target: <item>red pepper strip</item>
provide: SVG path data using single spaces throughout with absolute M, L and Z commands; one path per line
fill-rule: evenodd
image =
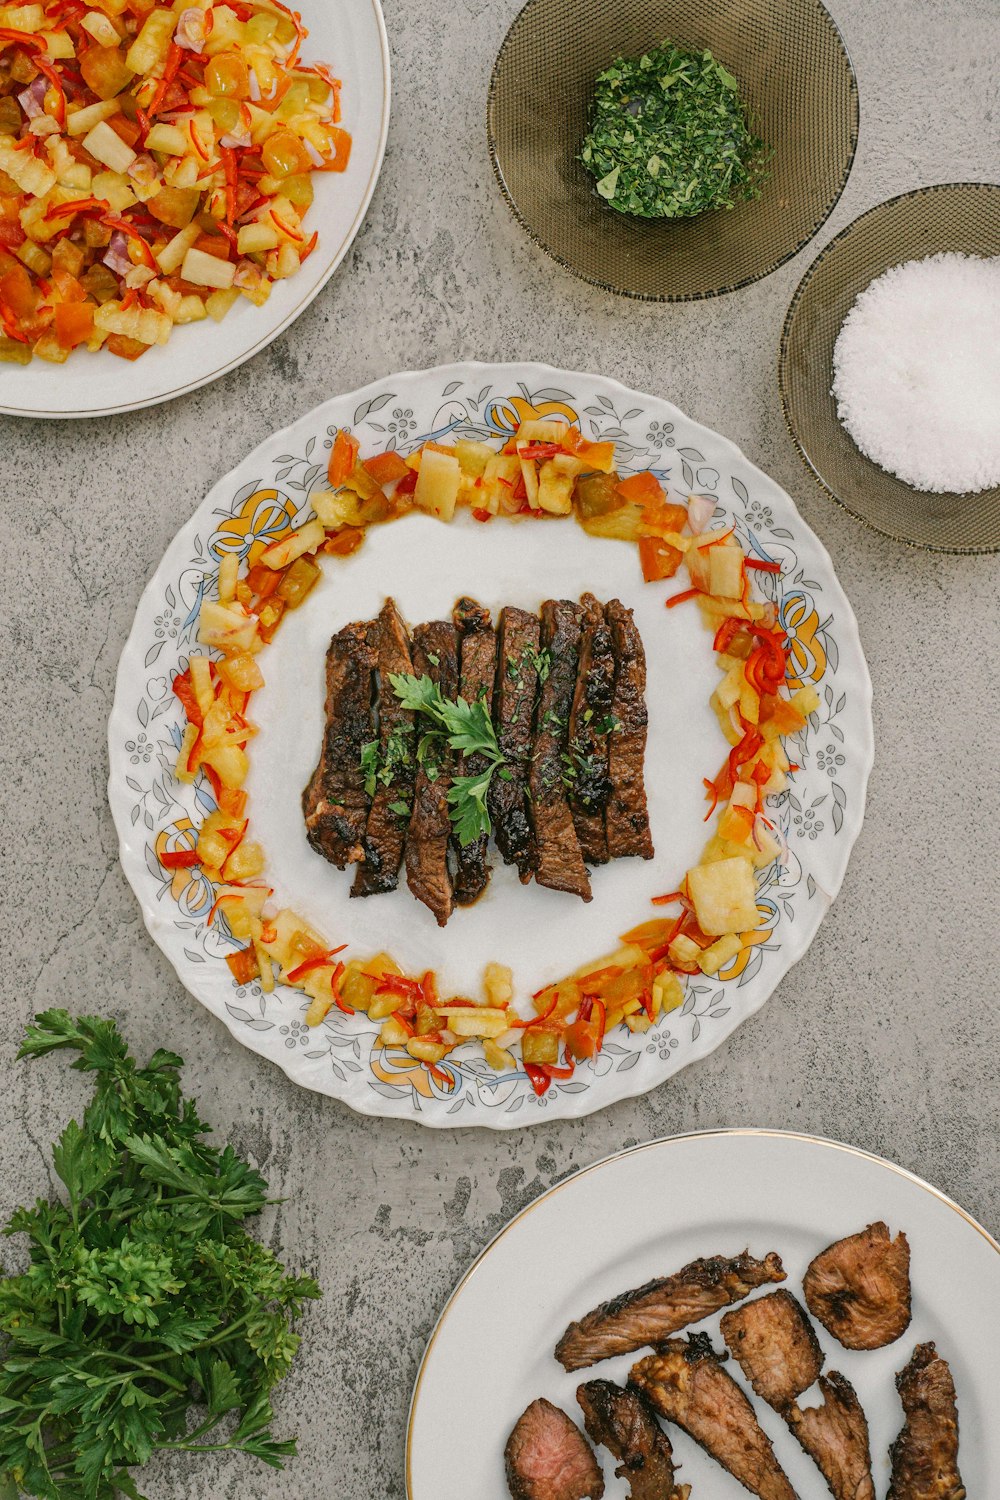
M 420 982 L 403 976 L 387 975 L 378 981 L 376 988 L 376 993 L 394 993 L 413 1000 L 423 1000 L 423 990 Z
M 429 1063 L 425 1065 L 433 1078 L 442 1086 L 450 1090 L 455 1087 L 455 1082 L 454 1078 L 432 1063 Z
M 415 490 L 418 478 L 418 472 L 412 469 L 407 475 L 402 477 L 395 486 L 394 495 L 403 495 L 412 493 Z
M 140 135 L 138 139 L 138 144 L 144 145 L 147 136 L 151 127 L 151 122 L 147 113 L 137 106 L 135 107 L 136 122 L 140 127 Z
M 62 81 L 58 72 L 53 65 L 37 55 L 34 60 L 36 67 L 50 82 L 57 94 L 58 100 L 56 118 L 61 127 L 65 127 L 66 119 L 66 96 Z
M 518 458 L 540 461 L 550 459 L 563 451 L 559 444 L 552 442 L 532 442 L 518 450 Z
M 173 870 L 185 868 L 193 868 L 201 863 L 200 859 L 195 848 L 184 848 L 172 851 L 164 851 L 159 857 L 160 864 L 166 869 Z
M 775 574 L 779 574 L 782 570 L 782 565 L 778 562 L 767 561 L 753 558 L 745 558 L 745 566 L 749 569 Z
M 771 769 L 762 762 L 753 768 L 752 775 L 752 781 L 760 787 L 764 785 L 771 777 Z
M 524 1068 L 535 1094 L 540 1098 L 547 1092 L 550 1081 L 548 1069 L 541 1065 L 525 1063 Z
M 523 1029 L 525 1030 L 542 1023 L 550 1017 L 555 1009 L 558 1001 L 558 993 L 553 998 L 546 1011 L 529 1020 L 520 1019 L 516 1019 L 511 1023 L 512 1029 Z
M 7 335 L 16 341 L 27 344 L 31 342 L 28 336 L 19 330 L 13 310 L 0 299 L 0 320 Z
M 50 207 L 44 215 L 45 221 L 52 221 L 72 218 L 77 213 L 97 212 L 103 214 L 110 210 L 110 204 L 105 200 L 95 197 L 87 197 L 74 200 Z
M 344 944 L 337 947 L 306 959 L 306 960 L 288 973 L 288 980 L 293 982 L 318 968 L 326 966 L 334 955 L 344 950 L 348 944 Z
M 683 899 L 683 893 L 679 891 L 672 892 L 651 898 L 651 904 L 656 905 L 663 905 L 672 904 Z
M 230 250 L 238 255 L 237 235 L 228 223 L 220 222 L 218 226 L 220 233 L 227 240 Z
M 342 962 L 338 962 L 331 976 L 331 991 L 335 1005 L 344 1013 L 351 1015 L 355 1014 L 355 1009 L 342 999 L 339 988 L 340 980 L 345 970 L 345 966 Z
M 721 623 L 715 635 L 713 642 L 713 648 L 716 652 L 724 653 L 740 629 L 747 623 L 735 617 L 727 617 Z
M 646 988 L 641 993 L 640 1000 L 643 1008 L 650 1022 L 654 1021 L 653 1009 L 652 989 Z
M 423 999 L 427 1005 L 433 1007 L 439 1003 L 439 999 L 434 971 L 427 970 L 423 975 L 420 984 Z
M 227 892 L 217 898 L 210 910 L 207 920 L 207 925 L 212 926 L 216 914 L 220 907 L 225 903 L 242 899 L 233 893 Z
M 163 75 L 154 93 L 147 110 L 148 117 L 152 119 L 156 114 L 161 106 L 168 89 L 179 69 L 183 60 L 183 51 L 177 43 L 172 41 L 168 53 Z
M 690 588 L 686 590 L 666 598 L 665 605 L 668 609 L 699 595 L 704 591 L 694 588 Z
M 789 773 L 795 773 L 800 770 L 800 766 L 796 763 L 789 763 L 788 769 Z
M 200 729 L 203 724 L 203 716 L 191 685 L 189 674 L 185 673 L 176 675 L 172 684 L 172 689 L 184 708 L 188 720 Z
M 559 1066 L 553 1065 L 544 1065 L 550 1078 L 567 1079 L 573 1076 L 575 1069 L 575 1063 L 571 1061 L 568 1064 Z
M 715 811 L 719 800 L 719 790 L 715 784 L 707 778 L 703 778 L 703 783 L 711 800 L 711 804 L 702 821 L 708 821 Z
M 43 52 L 47 50 L 46 43 L 34 37 L 22 32 L 8 28 L 0 28 L 0 50 L 9 45 L 20 45 L 30 52 Z
M 300 253 L 300 265 L 304 263 L 313 252 L 317 246 L 319 237 L 318 230 L 314 232 L 304 248 Z
M 220 147 L 220 154 L 222 158 L 226 185 L 226 221 L 230 226 L 235 218 L 237 175 L 237 162 L 235 154 L 232 148 Z
M 111 213 L 107 212 L 102 214 L 101 221 L 106 227 L 119 230 L 140 248 L 140 257 L 148 269 L 158 271 L 158 266 L 146 241 L 141 238 L 134 225 L 127 220 Z

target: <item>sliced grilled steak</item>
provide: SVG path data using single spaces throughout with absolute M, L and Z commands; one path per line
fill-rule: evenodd
M 372 640 L 372 622 L 349 624 L 332 637 L 326 660 L 326 722 L 320 759 L 302 797 L 308 842 L 320 854 L 340 869 L 365 857 L 363 843 L 369 805 L 361 762 L 362 747 L 373 738 L 372 699 L 377 653 Z
M 848 1380 L 832 1370 L 828 1376 L 820 1376 L 819 1383 L 824 1402 L 818 1407 L 801 1408 L 794 1404 L 786 1414 L 786 1420 L 802 1447 L 816 1463 L 836 1500 L 875 1500 L 867 1420 L 853 1387 Z
M 957 1467 L 959 1431 L 955 1389 L 949 1365 L 936 1351 L 934 1343 L 917 1345 L 908 1364 L 895 1378 L 906 1419 L 904 1427 L 890 1448 L 891 1478 L 887 1500 L 965 1500 L 967 1493 Z
M 542 1397 L 531 1403 L 515 1424 L 505 1447 L 505 1467 L 508 1486 L 513 1500 L 603 1500 L 604 1480 L 593 1453 L 581 1431 L 562 1410 Z
M 570 713 L 576 684 L 582 610 L 568 601 L 547 600 L 541 608 L 541 643 L 548 656 L 548 672 L 540 686 L 535 723 L 535 734 L 529 778 L 532 823 L 536 848 L 535 878 L 541 885 L 580 896 L 585 901 L 592 900 L 589 878 L 583 862 L 563 779 Z
M 568 743 L 571 811 L 582 855 L 586 865 L 607 864 L 608 852 L 604 811 L 610 791 L 608 740 L 610 727 L 614 681 L 614 660 L 610 632 L 602 606 L 591 594 L 583 594 L 581 603 L 585 611 L 579 649 L 578 673 L 570 715 Z
M 364 861 L 358 864 L 350 896 L 359 898 L 396 889 L 412 802 L 415 767 L 414 714 L 401 706 L 390 685 L 389 674 L 410 674 L 413 669 L 408 632 L 392 599 L 386 600 L 370 635 L 376 648 L 380 693 L 376 783 L 367 820 Z
M 691 1490 L 689 1485 L 676 1486 L 671 1442 L 656 1419 L 645 1397 L 635 1388 L 623 1388 L 610 1381 L 598 1379 L 581 1385 L 577 1391 L 577 1399 L 583 1412 L 587 1432 L 595 1446 L 604 1446 L 618 1462 L 615 1473 L 629 1482 L 631 1500 L 686 1500 Z
M 822 1368 L 823 1355 L 808 1318 L 798 1301 L 783 1288 L 727 1312 L 720 1322 L 722 1336 L 757 1395 L 781 1413 L 805 1390 L 815 1382 Z
M 905 1235 L 900 1233 L 893 1242 L 884 1222 L 868 1225 L 863 1231 L 834 1243 L 812 1261 L 803 1279 L 804 1297 L 811 1313 L 848 1349 L 869 1350 L 883 1347 L 899 1338 L 910 1322 L 909 1246 Z
M 601 1304 L 578 1322 L 571 1323 L 555 1348 L 555 1356 L 569 1372 L 605 1359 L 655 1345 L 672 1334 L 742 1300 L 757 1287 L 786 1280 L 780 1257 L 772 1251 L 760 1262 L 745 1251 L 733 1258 L 715 1257 L 695 1260 L 670 1277 L 656 1279 Z
M 646 678 L 645 652 L 630 610 L 615 599 L 605 605 L 605 615 L 610 628 L 615 667 L 612 714 L 617 723 L 609 738 L 609 771 L 611 786 L 605 816 L 608 852 L 610 859 L 633 856 L 651 859 L 654 852 L 649 825 L 644 782 L 644 762 L 648 718 L 645 700 Z
M 460 694 L 470 704 L 482 698 L 490 714 L 496 668 L 496 636 L 491 624 L 490 613 L 470 598 L 462 598 L 457 601 L 453 613 L 454 623 L 460 634 Z M 488 835 L 484 834 L 464 848 L 453 840 L 456 870 L 454 885 L 454 899 L 457 905 L 470 905 L 481 895 L 489 882 L 490 867 L 487 856 Z M 480 775 L 488 768 L 488 762 L 483 754 L 475 754 L 459 756 L 455 774 Z
M 540 629 L 538 618 L 512 606 L 501 610 L 498 633 L 496 681 L 493 704 L 493 715 L 500 750 L 505 757 L 508 776 L 494 775 L 489 788 L 488 806 L 497 846 L 506 863 L 516 865 L 522 882 L 529 881 L 535 858 L 532 830 L 528 812 L 528 784 L 538 673 Z
M 770 1441 L 761 1428 L 747 1397 L 721 1364 L 706 1334 L 695 1334 L 687 1339 L 669 1339 L 659 1352 L 638 1362 L 630 1371 L 629 1382 L 639 1388 L 661 1416 L 681 1427 L 733 1476 L 761 1500 L 798 1500 L 775 1455 Z
M 413 807 L 405 844 L 405 859 L 407 882 L 411 893 L 431 910 L 439 926 L 445 925 L 453 909 L 452 880 L 448 865 L 448 854 L 451 828 L 447 798 L 453 767 L 453 754 L 444 742 L 438 741 L 436 747 L 418 764 L 415 777 Z M 414 630 L 412 655 L 415 676 L 427 675 L 438 684 L 443 697 L 455 699 L 458 689 L 458 663 L 457 634 L 451 622 L 440 621 L 419 626 Z

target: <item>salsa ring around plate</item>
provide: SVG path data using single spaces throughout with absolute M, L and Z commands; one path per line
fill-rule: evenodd
M 144 594 L 121 660 L 109 729 L 110 797 L 124 871 L 138 896 L 148 930 L 189 990 L 245 1045 L 278 1063 L 295 1082 L 346 1101 L 360 1113 L 410 1118 L 439 1128 L 471 1123 L 506 1129 L 555 1117 L 575 1117 L 646 1091 L 717 1046 L 764 1001 L 791 964 L 803 955 L 840 884 L 860 825 L 873 753 L 871 686 L 854 618 L 824 547 L 802 521 L 789 498 L 730 443 L 658 398 L 638 394 L 602 377 L 564 372 L 543 366 L 465 364 L 390 377 L 328 402 L 262 444 L 211 492 L 171 545 Z M 448 1088 L 406 1055 L 393 1062 L 377 1045 L 379 1023 L 333 1010 L 316 1029 L 302 1024 L 309 997 L 283 987 L 264 995 L 257 983 L 237 987 L 223 958 L 233 947 L 207 921 L 215 891 L 197 870 L 164 870 L 157 853 L 215 808 L 203 785 L 180 785 L 172 775 L 185 717 L 169 686 L 195 646 L 201 603 L 214 588 L 221 556 L 255 554 L 311 512 L 309 493 L 324 486 L 326 459 L 337 429 L 350 427 L 365 455 L 392 446 L 408 452 L 429 437 L 510 438 L 524 418 L 556 415 L 578 423 L 591 441 L 614 440 L 623 470 L 654 469 L 672 502 L 696 492 L 716 501 L 715 516 L 733 526 L 746 553 L 782 564 L 780 579 L 763 574 L 791 646 L 798 679 L 816 686 L 821 706 L 793 742 L 799 770 L 792 787 L 768 805 L 784 839 L 786 854 L 764 873 L 757 893 L 768 933 L 725 982 L 699 975 L 689 982 L 683 1004 L 651 1033 L 614 1032 L 598 1055 L 537 1097 L 524 1071 L 496 1073 L 479 1057 L 449 1059 Z M 703 746 L 701 778 L 715 753 Z M 577 962 L 567 954 L 559 973 Z

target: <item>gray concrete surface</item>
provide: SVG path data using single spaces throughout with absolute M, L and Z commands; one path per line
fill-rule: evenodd
M 412 1377 L 437 1311 L 460 1272 L 509 1216 L 559 1177 L 626 1144 L 661 1134 L 731 1124 L 797 1128 L 840 1138 L 891 1157 L 938 1184 L 998 1233 L 1000 1097 L 996 664 L 1000 651 L 996 558 L 947 558 L 905 549 L 864 530 L 822 496 L 805 473 L 784 430 L 774 372 L 780 323 L 794 288 L 819 246 L 868 206 L 919 183 L 996 176 L 998 147 L 996 0 L 831 0 L 860 77 L 863 133 L 854 172 L 837 210 L 812 245 L 768 280 L 721 300 L 670 308 L 636 304 L 589 289 L 538 254 L 511 220 L 492 179 L 484 142 L 484 96 L 491 62 L 519 0 L 387 0 L 396 94 L 386 165 L 364 229 L 335 280 L 283 339 L 217 385 L 159 409 L 88 424 L 0 421 L 3 486 L 2 603 L 3 964 L 0 968 L 0 1213 L 47 1190 L 47 1144 L 84 1097 L 83 1081 L 56 1058 L 29 1068 L 12 1057 L 29 1014 L 52 1003 L 114 1012 L 136 1046 L 164 1044 L 191 1058 L 186 1080 L 210 1119 L 261 1162 L 283 1203 L 264 1228 L 291 1263 L 316 1271 L 327 1295 L 306 1317 L 304 1354 L 279 1399 L 279 1428 L 301 1432 L 301 1458 L 281 1477 L 237 1457 L 186 1469 L 156 1464 L 141 1486 L 151 1500 L 169 1497 L 402 1497 L 404 1422 Z M 263 436 L 328 396 L 392 371 L 456 359 L 537 357 L 569 368 L 596 369 L 666 397 L 730 437 L 787 488 L 828 547 L 858 615 L 874 681 L 877 748 L 868 815 L 840 896 L 812 947 L 765 1008 L 712 1057 L 653 1094 L 574 1124 L 543 1124 L 529 1134 L 442 1133 L 356 1118 L 338 1103 L 306 1094 L 237 1044 L 186 994 L 148 937 L 119 867 L 106 797 L 105 731 L 117 659 L 142 588 L 169 540 L 211 485 Z

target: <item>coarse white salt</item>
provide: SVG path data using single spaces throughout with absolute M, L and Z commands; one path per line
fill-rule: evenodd
M 1000 483 L 1000 257 L 981 258 L 955 253 L 942 253 L 896 265 L 875 279 L 857 298 L 839 332 L 833 356 L 833 387 L 839 419 L 863 453 L 913 487 L 921 491 L 974 493 Z

